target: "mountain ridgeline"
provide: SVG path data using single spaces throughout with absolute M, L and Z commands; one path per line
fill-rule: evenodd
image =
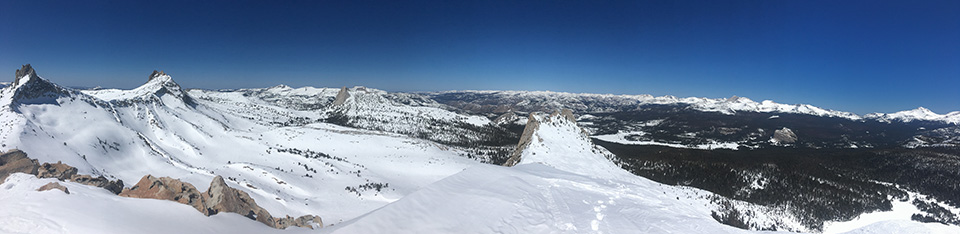
M 960 111 L 940 115 L 923 108 L 901 112 L 860 115 L 803 104 L 783 104 L 738 97 L 715 99 L 523 91 L 456 91 L 425 93 L 399 93 L 358 86 L 333 88 L 275 86 L 270 88 L 223 90 L 184 89 L 163 71 L 154 71 L 142 86 L 132 89 L 77 89 L 61 86 L 40 77 L 30 64 L 17 69 L 13 82 L 0 90 L 0 151 L 18 149 L 31 155 L 34 164 L 60 162 L 71 165 L 71 174 L 82 174 L 100 181 L 141 181 L 132 187 L 114 186 L 110 190 L 123 196 L 170 200 L 190 206 L 205 215 L 234 212 L 272 227 L 318 227 L 324 225 L 359 223 L 427 201 L 430 194 L 447 194 L 427 186 L 459 186 L 462 181 L 492 182 L 471 174 L 504 173 L 503 177 L 536 181 L 556 193 L 554 175 L 592 186 L 634 202 L 645 201 L 634 196 L 655 196 L 670 208 L 699 204 L 678 214 L 699 214 L 709 221 L 743 229 L 818 232 L 829 229 L 833 223 L 856 221 L 859 217 L 876 212 L 905 213 L 904 220 L 960 226 Z M 592 213 L 594 225 L 568 224 L 576 230 L 599 230 L 603 223 L 621 220 Z M 492 191 L 517 196 L 545 196 L 551 210 L 563 201 L 558 194 L 512 194 L 508 191 Z M 240 205 L 217 206 L 226 200 L 244 201 Z M 520 205 L 538 208 L 536 203 L 503 204 L 504 208 Z M 269 216 L 273 213 L 304 215 L 299 218 Z M 474 202 L 470 196 L 458 196 L 451 201 Z M 206 193 L 192 186 L 211 184 Z M 591 210 L 615 205 L 602 202 Z

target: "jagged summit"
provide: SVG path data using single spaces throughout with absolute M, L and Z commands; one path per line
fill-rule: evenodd
M 163 76 L 168 76 L 165 72 L 161 71 L 154 70 L 152 74 L 149 76 L 148 81 L 148 82 L 153 80 L 158 77 Z
M 62 87 L 47 80 L 40 77 L 30 64 L 26 64 L 16 71 L 16 75 L 14 83 L 7 87 L 13 89 L 13 101 L 24 103 L 47 103 L 51 102 L 60 96 L 72 94 L 72 89 Z
M 23 78 L 28 78 L 32 80 L 32 79 L 39 78 L 35 71 L 30 64 L 24 64 L 20 69 L 16 70 L 15 81 L 13 85 L 11 86 L 15 86 L 20 84 L 20 80 Z

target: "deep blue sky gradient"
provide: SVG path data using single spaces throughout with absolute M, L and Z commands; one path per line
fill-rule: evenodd
M 476 1 L 401 2 L 397 1 L 181 1 L 14 1 L 0 1 L 0 71 L 7 70 L 9 82 L 19 65 L 31 62 L 42 77 L 67 86 L 132 88 L 142 84 L 153 69 L 164 70 L 184 87 L 209 89 L 263 87 L 277 85 L 329 87 L 362 85 L 392 91 L 428 91 L 473 89 L 526 90 L 712 97 L 746 96 L 757 101 L 768 99 L 783 103 L 804 103 L 857 113 L 892 112 L 924 106 L 940 113 L 960 110 L 960 1 Z

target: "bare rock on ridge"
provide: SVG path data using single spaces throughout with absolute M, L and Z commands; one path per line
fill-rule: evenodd
M 204 210 L 201 193 L 192 185 L 169 177 L 164 177 L 158 178 L 151 175 L 146 175 L 135 185 L 130 188 L 124 188 L 119 195 L 124 197 L 141 198 L 168 200 L 174 201 L 191 206 L 200 211 Z
M 503 165 L 508 167 L 513 166 L 519 163 L 521 159 L 521 155 L 523 150 L 530 144 L 532 140 L 532 136 L 536 131 L 539 127 L 540 123 L 537 119 L 533 112 L 528 116 L 528 120 L 526 124 L 517 146 L 511 155 Z
M 10 174 L 18 172 L 37 175 L 39 167 L 40 167 L 37 160 L 28 158 L 26 154 L 22 151 L 17 149 L 13 149 L 0 155 L 0 183 L 2 183 Z
M 37 176 L 40 178 L 55 178 L 62 181 L 66 181 L 70 180 L 77 175 L 78 170 L 74 167 L 68 165 L 58 161 L 58 162 L 54 164 L 46 163 L 42 164 L 38 170 Z

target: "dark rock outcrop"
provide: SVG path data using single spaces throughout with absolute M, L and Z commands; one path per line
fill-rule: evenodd
M 17 149 L 13 149 L 0 155 L 0 183 L 2 183 L 10 174 L 18 172 L 37 175 L 40 166 L 37 160 L 28 158 L 26 153 Z
M 77 170 L 76 168 L 62 163 L 58 161 L 56 164 L 45 163 L 39 167 L 37 176 L 40 178 L 57 178 L 58 180 L 65 181 L 71 180 L 75 176 L 77 176 Z
M 148 79 L 148 82 L 160 76 L 167 75 L 167 74 L 162 71 L 160 71 L 154 70 L 151 74 Z
M 31 79 L 38 78 L 38 76 L 30 64 L 24 64 L 26 65 L 22 65 L 21 69 L 16 70 L 15 79 L 14 83 L 10 86 L 15 86 L 19 84 L 22 77 L 27 76 L 29 76 Z
M 103 176 L 93 177 L 89 175 L 76 175 L 71 178 L 72 182 L 80 183 L 81 184 L 94 186 L 98 187 L 103 188 L 115 194 L 119 194 L 123 190 L 124 186 L 122 180 L 111 181 L 104 177 Z
M 40 187 L 37 191 L 45 191 L 49 190 L 56 189 L 60 190 L 67 194 L 70 194 L 69 189 L 65 187 L 57 182 L 51 182 L 47 184 Z

